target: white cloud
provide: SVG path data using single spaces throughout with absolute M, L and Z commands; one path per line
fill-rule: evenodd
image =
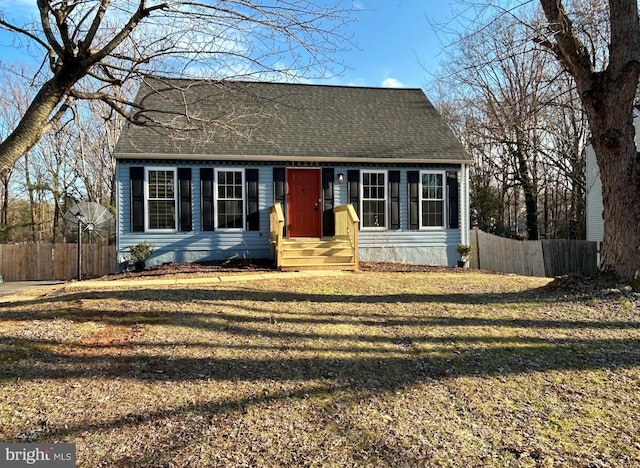
M 387 77 L 382 83 L 382 87 L 389 88 L 401 88 L 405 87 L 403 83 L 397 79 L 395 78 Z
M 30 0 L 22 0 L 2 1 L 0 0 L 1 8 L 0 8 L 6 16 L 6 19 L 10 22 L 16 22 L 28 20 L 39 17 L 39 11 L 37 7 L 37 2 Z

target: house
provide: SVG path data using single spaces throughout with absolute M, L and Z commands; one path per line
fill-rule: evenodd
M 599 167 L 596 158 L 595 152 L 592 146 L 588 145 L 586 151 L 586 240 L 597 242 L 598 248 L 598 262 L 604 236 L 604 231 L 602 185 Z M 636 148 L 640 148 L 640 106 L 636 105 L 634 109 L 633 119 L 635 131 L 635 142 Z
M 232 81 L 200 81 L 148 78 L 142 85 L 134 102 L 140 124 L 125 127 L 116 145 L 117 243 L 120 266 L 125 268 L 130 246 L 144 239 L 155 247 L 149 264 L 232 259 L 260 259 L 282 254 L 278 242 L 306 241 L 306 245 L 289 246 L 291 256 L 322 256 L 311 244 L 350 236 L 354 254 L 350 261 L 377 261 L 443 265 L 456 265 L 458 243 L 469 244 L 469 157 L 422 90 Z M 351 216 L 355 229 L 344 226 L 341 216 Z M 339 250 L 338 246 L 326 244 L 324 250 Z M 290 260 L 289 269 L 296 269 L 295 262 Z

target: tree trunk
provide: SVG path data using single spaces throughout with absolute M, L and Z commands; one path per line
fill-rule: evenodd
M 628 71 L 617 76 L 606 73 L 594 77 L 586 83 L 577 81 L 578 89 L 583 89 L 587 83 L 591 88 L 581 92 L 592 135 L 591 140 L 599 167 L 602 184 L 604 230 L 603 246 L 601 254 L 601 271 L 613 274 L 622 280 L 631 281 L 636 280 L 640 275 L 640 163 L 634 140 L 635 131 L 633 123 L 633 102 L 638 81 L 637 71 Z
M 597 71 L 586 46 L 580 39 L 561 0 L 540 0 L 552 37 L 552 41 L 542 41 L 554 54 L 575 79 L 577 90 L 587 115 L 592 136 L 591 140 L 599 166 L 602 184 L 604 212 L 604 236 L 601 257 L 601 271 L 612 273 L 622 280 L 632 282 L 640 277 L 640 163 L 634 142 L 633 107 L 640 74 L 640 25 L 637 0 L 609 0 L 609 15 L 610 37 L 608 64 L 604 70 Z
M 634 134 L 632 121 L 625 124 L 613 126 L 605 133 L 594 134 L 592 141 L 600 169 L 602 184 L 604 215 L 604 239 L 601 257 L 601 271 L 614 273 L 618 277 L 628 280 L 637 279 L 640 274 L 640 176 L 639 163 L 634 142 Z M 614 108 L 600 109 L 601 116 L 613 123 L 618 110 Z M 606 114 L 615 114 L 607 119 Z
M 530 168 L 526 156 L 522 150 L 518 149 L 514 153 L 518 168 L 517 175 L 518 180 L 522 188 L 525 202 L 526 218 L 527 232 L 529 240 L 538 240 L 539 236 L 538 227 L 538 213 L 537 190 L 537 184 L 533 179 L 533 172 L 536 168 Z
M 539 240 L 538 223 L 538 208 L 537 197 L 534 190 L 529 183 L 523 187 L 523 191 L 525 199 L 526 219 L 528 239 L 531 240 Z
M 43 85 L 15 129 L 5 140 L 0 142 L 0 171 L 6 171 L 21 157 L 35 145 L 50 127 L 50 118 L 60 103 L 63 97 L 69 90 L 75 81 L 71 78 L 64 79 L 57 75 Z

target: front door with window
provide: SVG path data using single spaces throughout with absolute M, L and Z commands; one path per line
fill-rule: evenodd
M 287 181 L 287 227 L 288 237 L 321 237 L 322 233 L 322 196 L 321 173 L 321 169 L 288 169 L 286 177 Z

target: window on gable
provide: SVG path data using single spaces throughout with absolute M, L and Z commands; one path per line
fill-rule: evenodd
M 236 169 L 231 170 L 220 169 L 216 171 L 216 220 L 217 228 L 222 229 L 243 229 L 244 225 L 243 198 L 244 200 L 244 171 Z
M 362 211 L 361 220 L 363 228 L 387 228 L 387 196 L 386 181 L 387 175 L 385 171 L 362 171 Z
M 445 213 L 445 199 L 444 180 L 445 182 L 444 172 L 421 172 L 420 209 L 421 211 L 420 216 L 422 228 L 441 228 L 445 227 L 444 223 L 446 218 Z
M 176 169 L 152 168 L 146 168 L 146 202 L 147 206 L 146 215 L 147 230 L 176 230 Z

